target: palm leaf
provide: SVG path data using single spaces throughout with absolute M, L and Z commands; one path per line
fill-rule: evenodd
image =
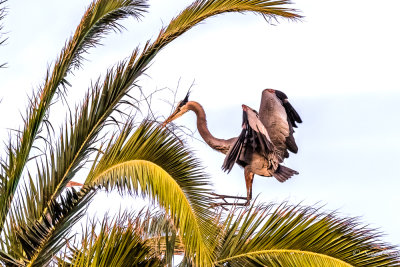
M 169 215 L 177 228 L 185 246 L 185 251 L 191 255 L 197 255 L 200 265 L 210 262 L 211 256 L 208 247 L 212 241 L 205 237 L 215 235 L 216 230 L 212 222 L 214 214 L 208 209 L 212 204 L 208 194 L 210 190 L 205 188 L 209 183 L 207 176 L 202 172 L 199 164 L 177 139 L 170 137 L 166 131 L 155 127 L 149 123 L 144 123 L 128 138 L 133 126 L 128 125 L 114 143 L 109 145 L 104 154 L 88 177 L 85 183 L 92 186 L 101 185 L 110 190 L 116 188 L 121 192 L 127 191 L 133 194 L 140 194 L 144 196 L 148 196 L 159 204 Z
M 81 146 L 82 132 L 72 132 L 68 131 L 68 126 L 72 125 L 76 125 L 71 118 L 70 124 L 67 123 L 59 144 L 54 151 L 50 146 L 50 152 L 44 162 L 37 163 L 37 176 L 34 183 L 31 178 L 29 184 L 22 189 L 22 195 L 26 196 L 15 202 L 16 209 L 20 209 L 17 215 L 9 215 L 16 218 L 17 223 L 22 225 L 24 221 L 40 219 L 47 211 L 51 205 L 61 193 L 67 183 L 81 166 L 83 161 L 90 151 L 88 148 L 92 143 L 86 141 L 87 146 Z M 120 27 L 117 21 L 130 15 L 138 17 L 145 7 L 144 1 L 101 1 L 93 2 L 86 12 L 74 36 L 71 40 L 69 44 L 74 44 L 84 37 L 85 40 L 81 40 L 81 47 L 68 47 L 64 49 L 62 54 L 73 55 L 73 51 L 67 49 L 79 49 L 76 53 L 80 54 L 74 59 L 75 65 L 80 59 L 82 52 L 98 43 L 102 34 L 113 29 L 119 29 Z M 82 110 L 83 116 L 87 115 L 89 106 L 88 104 L 90 97 L 88 96 Z M 87 121 L 81 118 L 78 124 L 78 129 L 87 129 Z M 10 148 L 10 162 L 16 161 Z M 78 164 L 67 164 L 71 161 Z M 96 133 L 92 133 L 91 137 L 96 136 Z M 11 237 L 12 233 L 8 233 L 7 236 Z M 79 121 L 79 115 L 75 119 Z M 75 152 L 81 150 L 81 154 Z M 90 141 L 95 141 L 93 137 Z
M 294 19 L 299 19 L 302 17 L 298 14 L 298 10 L 285 7 L 283 6 L 291 3 L 290 1 L 282 0 L 283 1 L 260 0 L 237 0 L 233 1 L 229 0 L 197 0 L 180 13 L 177 17 L 173 19 L 167 27 L 161 31 L 160 36 L 159 34 L 160 39 L 165 39 L 174 38 L 205 19 L 209 17 L 228 12 L 251 12 L 276 19 L 281 18 Z
M 57 92 L 61 92 L 59 88 L 67 85 L 66 76 L 74 68 L 79 67 L 82 60 L 82 55 L 88 48 L 98 44 L 102 36 L 109 31 L 115 29 L 121 29 L 117 21 L 118 20 L 132 15 L 138 17 L 146 6 L 144 0 L 119 0 L 115 1 L 101 0 L 97 0 L 90 5 L 77 28 L 74 35 L 62 50 L 61 54 L 55 63 L 52 71 L 48 73 L 44 84 L 39 91 L 30 101 L 24 124 L 24 129 L 18 134 L 15 146 L 10 142 L 7 153 L 9 158 L 2 164 L 3 172 L 7 178 L 3 184 L 3 191 L 0 197 L 0 231 L 2 230 L 8 211 L 24 167 L 26 163 L 34 141 L 41 128 L 42 121 L 52 102 L 52 98 Z
M 147 216 L 144 218 L 143 223 L 139 226 L 143 233 L 141 237 L 144 237 L 155 251 L 160 255 L 164 255 L 164 263 L 169 266 L 173 266 L 174 255 L 178 254 L 182 254 L 185 250 L 184 244 L 182 238 L 178 235 L 178 231 L 173 222 L 171 218 L 166 213 L 160 212 L 157 214 L 146 213 Z
M 30 204 L 26 204 L 36 206 L 25 212 L 25 217 L 33 219 L 38 218 L 43 214 L 46 213 L 49 206 L 63 191 L 66 185 L 83 166 L 90 155 L 97 149 L 95 145 L 98 140 L 98 135 L 107 123 L 110 114 L 118 108 L 118 104 L 125 92 L 118 86 L 113 86 L 113 81 L 122 75 L 123 71 L 123 63 L 117 67 L 115 73 L 111 69 L 107 74 L 104 82 L 101 86 L 97 81 L 86 96 L 74 117 L 69 119 L 63 128 L 59 141 L 56 143 L 54 151 L 51 149 L 47 160 L 38 167 L 37 188 L 34 183 L 30 183 L 30 189 L 25 191 L 26 196 L 31 194 L 29 192 L 38 192 L 35 196 L 37 201 L 31 201 L 29 197 L 25 200 Z
M 138 57 L 136 50 L 133 54 L 126 70 L 125 81 L 132 83 L 144 72 L 149 64 L 157 54 L 158 52 L 172 41 L 196 25 L 210 17 L 225 13 L 234 12 L 252 12 L 267 17 L 271 17 L 276 19 L 281 18 L 285 18 L 295 20 L 301 18 L 297 10 L 283 7 L 291 2 L 287 0 L 276 1 L 266 0 L 237 0 L 233 1 L 229 0 L 197 0 L 190 5 L 185 9 L 176 17 L 172 20 L 166 28 L 162 28 L 157 38 L 154 42 L 148 41 L 143 49 L 142 53 Z
M 57 146 L 55 156 L 51 161 L 54 162 L 52 172 L 56 174 L 50 181 L 50 183 L 42 190 L 51 194 L 40 194 L 44 196 L 42 213 L 45 213 L 49 202 L 50 203 L 61 194 L 64 187 L 72 178 L 82 165 L 89 155 L 99 133 L 106 123 L 112 112 L 118 110 L 118 105 L 125 102 L 121 98 L 126 95 L 138 77 L 145 71 L 148 64 L 161 47 L 165 45 L 197 23 L 213 15 L 225 12 L 244 11 L 247 9 L 251 11 L 274 15 L 279 10 L 288 11 L 282 15 L 295 18 L 299 16 L 289 12 L 290 10 L 274 6 L 287 2 L 255 1 L 238 1 L 233 4 L 229 4 L 225 1 L 198 1 L 187 8 L 187 12 L 182 12 L 176 19 L 171 22 L 175 26 L 167 28 L 168 30 L 161 30 L 166 34 L 161 34 L 153 45 L 148 44 L 140 55 L 137 48 L 133 53 L 129 61 L 120 63 L 114 70 L 110 70 L 102 84 L 98 82 L 93 87 L 91 92 L 81 106 L 81 110 L 75 118 L 70 124 L 74 126 L 68 130 L 67 124 Z M 188 24 L 175 23 L 183 17 L 188 17 Z
M 155 253 L 163 260 L 163 264 L 169 266 L 173 266 L 173 256 L 179 254 L 183 254 L 185 249 L 181 238 L 178 234 L 178 231 L 169 215 L 162 210 L 152 211 L 148 207 L 145 213 L 143 208 L 138 214 L 129 215 L 130 218 L 134 218 L 136 233 L 140 236 L 142 240 L 146 241 L 148 246 L 150 246 Z
M 209 190 L 203 187 L 208 186 L 208 179 L 201 170 L 198 163 L 182 145 L 177 138 L 172 137 L 166 132 L 155 127 L 148 123 L 144 123 L 129 137 L 133 129 L 131 123 L 126 126 L 119 137 L 107 147 L 102 158 L 98 162 L 92 170 L 86 182 L 91 187 L 100 185 L 110 190 L 116 187 L 121 191 L 127 191 L 135 195 L 141 193 L 149 196 L 167 211 L 184 242 L 185 250 L 193 256 L 196 252 L 201 260 L 207 256 L 207 245 L 213 241 L 203 237 L 213 236 L 214 227 L 212 223 L 213 213 L 207 209 L 211 204 L 207 194 Z M 39 219 L 29 221 L 25 225 L 11 217 L 12 225 L 17 225 L 9 232 L 16 233 L 16 237 L 7 235 L 7 239 L 16 238 L 20 247 L 15 247 L 11 255 L 19 261 L 23 260 L 28 266 L 34 266 L 46 263 L 52 258 L 48 255 L 53 255 L 65 245 L 68 230 L 81 216 L 87 204 L 96 191 L 84 188 L 80 191 L 73 194 L 78 194 L 79 198 L 73 196 L 67 191 L 67 196 L 61 195 L 47 209 Z M 18 215 L 18 210 L 11 214 Z M 65 206 L 64 202 L 70 204 Z
M 47 214 L 38 220 L 30 221 L 24 225 L 15 225 L 12 229 L 21 245 L 22 250 L 12 251 L 15 258 L 18 258 L 19 262 L 23 261 L 25 266 L 45 266 L 61 248 L 65 246 L 67 239 L 64 238 L 71 228 L 84 214 L 85 208 L 94 195 L 95 191 L 89 187 L 84 187 L 78 192 L 73 189 L 67 190 L 65 195 L 60 197 L 57 201 L 53 202 Z
M 394 247 L 384 243 L 379 240 L 380 235 L 376 231 L 361 227 L 359 222 L 353 218 L 338 218 L 334 213 L 326 214 L 312 207 L 305 207 L 286 205 L 278 206 L 271 204 L 254 206 L 244 210 L 236 218 L 234 212 L 231 212 L 223 223 L 224 227 L 222 238 L 223 245 L 217 253 L 216 265 L 243 266 L 400 266 L 400 262 Z
M 2 250 L 0 250 L 0 259 L 5 265 L 6 266 L 13 266 L 20 267 L 24 266 L 24 262 L 16 259 L 11 255 L 10 255 L 6 252 Z
M 197 1 L 189 7 L 171 22 L 171 26 L 162 30 L 158 38 L 152 45 L 150 40 L 139 55 L 139 48 L 134 51 L 129 61 L 120 63 L 114 70 L 110 70 L 102 84 L 97 82 L 91 92 L 86 98 L 75 118 L 70 120 L 70 128 L 66 124 L 59 142 L 39 172 L 37 183 L 28 183 L 33 192 L 38 192 L 36 202 L 38 206 L 33 208 L 32 197 L 25 199 L 32 202 L 24 204 L 24 209 L 15 212 L 19 216 L 13 216 L 19 227 L 23 228 L 23 218 L 41 223 L 52 210 L 52 203 L 56 202 L 67 183 L 83 165 L 92 150 L 96 149 L 95 145 L 99 133 L 110 118 L 112 112 L 118 111 L 118 105 L 127 102 L 121 98 L 127 94 L 138 78 L 146 69 L 148 65 L 160 49 L 195 25 L 208 17 L 226 12 L 239 12 L 250 11 L 272 16 L 284 16 L 294 18 L 299 16 L 290 12 L 294 10 L 278 7 L 288 1 L 235 1 L 232 5 L 227 1 L 213 1 Z M 6 179 L 3 187 L 5 194 L 1 196 L 0 203 L 5 203 L 0 228 L 2 227 L 17 185 L 34 140 L 41 128 L 41 123 L 56 92 L 61 92 L 58 88 L 66 85 L 65 75 L 70 72 L 71 68 L 79 67 L 82 53 L 85 49 L 79 51 L 79 47 L 86 48 L 96 44 L 98 35 L 87 34 L 86 38 L 80 39 L 82 43 L 74 42 L 76 36 L 68 43 L 77 49 L 73 50 L 64 49 L 59 59 L 55 64 L 53 74 L 49 74 L 44 85 L 35 98 L 32 99 L 26 116 L 25 127 L 20 136 L 22 141 L 13 148 L 11 141 L 8 150 L 8 156 L 7 163 L 2 164 L 2 173 Z M 93 19 L 83 26 L 93 26 L 91 30 L 102 32 L 101 24 L 110 25 L 119 29 L 119 25 L 109 21 L 112 16 L 99 18 L 98 23 Z M 138 161 L 138 166 L 152 174 L 161 174 L 156 165 Z M 190 201 L 196 200 L 202 212 L 204 204 L 209 202 L 201 199 L 202 194 L 196 195 L 194 191 L 184 192 L 192 194 Z M 191 256 L 195 250 L 196 242 L 188 243 L 186 237 L 186 245 Z M 92 7 L 100 3 L 106 4 L 121 1 L 97 1 Z M 100 8 L 94 8 L 88 14 L 104 11 Z M 201 262 L 203 255 L 206 259 L 208 254 L 201 252 L 198 258 Z M 41 185 L 39 180 L 40 177 L 45 177 Z M 176 184 L 174 188 L 179 189 L 180 184 Z M 123 1 L 123 3 L 133 3 L 133 1 Z M 136 4 L 144 1 L 135 1 Z M 149 191 L 154 196 L 160 197 Z M 41 247 L 47 247 L 43 243 Z
M 199 22 L 211 16 L 225 12 L 234 12 L 249 11 L 258 12 L 265 15 L 278 16 L 286 16 L 292 18 L 300 17 L 289 10 L 278 6 L 287 3 L 286 1 L 273 2 L 271 1 L 237 1 L 233 4 L 221 0 L 219 1 L 197 1 L 186 9 L 175 19 L 171 21 L 171 25 L 166 30 L 162 30 L 157 40 L 151 45 L 148 43 L 140 55 L 138 49 L 134 51 L 129 61 L 120 63 L 115 69 L 108 72 L 102 86 L 98 81 L 94 86 L 84 102 L 81 106 L 81 110 L 78 117 L 70 125 L 77 125 L 68 132 L 66 126 L 64 135 L 61 139 L 65 144 L 60 143 L 56 150 L 60 152 L 54 162 L 64 162 L 63 168 L 56 171 L 60 177 L 54 179 L 52 186 L 54 190 L 47 190 L 53 192 L 49 200 L 50 202 L 60 194 L 65 184 L 73 177 L 74 171 L 80 166 L 88 154 L 88 150 L 96 140 L 97 135 L 103 127 L 111 113 L 118 110 L 118 106 L 122 103 L 126 103 L 122 98 L 127 94 L 138 78 L 146 69 L 148 64 L 158 51 L 161 48 Z M 187 21 L 184 24 L 180 23 L 183 19 Z M 64 151 L 65 148 L 70 151 Z
M 59 266 L 72 266 L 77 267 L 96 266 L 102 266 L 106 267 L 111 266 L 115 267 L 136 266 L 161 266 L 161 259 L 157 257 L 154 252 L 145 240 L 142 240 L 140 236 L 137 232 L 139 228 L 138 224 L 140 220 L 141 214 L 137 215 L 123 213 L 114 219 L 104 218 L 99 229 L 97 229 L 96 224 L 92 222 L 91 225 L 87 225 L 86 230 L 84 231 L 82 240 L 73 247 L 70 244 L 67 252 L 70 256 L 66 254 L 59 259 Z

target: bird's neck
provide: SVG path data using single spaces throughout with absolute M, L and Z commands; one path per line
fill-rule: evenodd
M 207 126 L 206 115 L 204 110 L 202 106 L 197 102 L 193 101 L 189 101 L 187 104 L 189 110 L 191 110 L 195 112 L 197 119 L 197 128 L 200 134 L 203 139 L 208 145 L 214 149 L 219 151 L 225 154 L 229 149 L 229 145 L 227 141 L 227 140 L 214 137 L 210 132 Z

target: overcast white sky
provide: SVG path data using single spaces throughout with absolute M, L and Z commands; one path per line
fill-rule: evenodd
M 400 145 L 399 101 L 400 97 L 399 65 L 400 59 L 399 18 L 400 1 L 389 0 L 379 4 L 371 0 L 335 1 L 297 0 L 292 6 L 301 10 L 305 17 L 303 22 L 282 21 L 274 26 L 267 24 L 262 17 L 251 14 L 227 14 L 209 20 L 193 29 L 171 44 L 158 55 L 148 73 L 149 77 L 140 79 L 146 92 L 165 87 L 176 89 L 180 79 L 180 99 L 193 82 L 191 99 L 201 103 L 207 112 L 210 131 L 222 139 L 239 135 L 242 116 L 241 103 L 258 109 L 263 88 L 274 88 L 284 91 L 300 114 L 304 122 L 295 133 L 300 153 L 291 156 L 286 165 L 299 171 L 299 175 L 281 185 L 277 180 L 255 176 L 254 195 L 259 195 L 258 199 L 266 202 L 287 200 L 291 203 L 324 204 L 326 210 L 338 210 L 344 215 L 361 216 L 361 221 L 386 233 L 385 241 L 400 245 L 399 187 Z M 67 39 L 75 29 L 85 8 L 91 2 L 87 0 L 39 0 L 35 1 L 9 1 L 9 14 L 4 22 L 9 38 L 6 46 L 0 47 L 0 62 L 8 61 L 8 68 L 0 71 L 0 83 L 1 141 L 8 137 L 7 128 L 17 128 L 23 124 L 18 112 L 24 113 L 28 94 L 42 83 L 47 68 L 54 60 Z M 127 30 L 120 34 L 111 34 L 103 42 L 104 46 L 91 50 L 83 69 L 68 78 L 72 85 L 68 93 L 72 104 L 84 95 L 92 80 L 105 73 L 106 68 L 127 57 L 136 46 L 157 35 L 160 28 L 188 4 L 191 0 L 151 0 L 149 12 L 140 23 L 132 19 L 124 22 Z M 224 156 L 213 151 L 203 143 L 194 140 L 193 145 L 211 175 L 217 191 L 221 193 L 245 195 L 243 172 L 238 166 L 228 175 L 220 171 Z M 176 122 L 195 130 L 195 115 L 188 114 Z M 103 210 L 120 204 L 111 201 L 103 196 L 104 201 L 98 200 Z M 152 108 L 161 116 L 167 116 L 169 110 L 161 106 Z M 170 97 L 161 93 L 160 98 Z M 60 117 L 65 118 L 64 113 L 60 111 Z

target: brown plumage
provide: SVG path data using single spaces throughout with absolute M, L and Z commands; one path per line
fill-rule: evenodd
M 242 105 L 243 113 L 242 132 L 238 137 L 227 139 L 220 139 L 213 136 L 208 130 L 205 112 L 201 105 L 194 101 L 188 101 L 188 94 L 178 105 L 172 115 L 167 118 L 163 124 L 164 126 L 190 110 L 195 112 L 197 119 L 197 127 L 200 134 L 206 143 L 214 149 L 227 155 L 222 167 L 224 171 L 230 171 L 235 163 L 244 168 L 244 172 L 246 184 L 247 194 L 246 198 L 237 197 L 248 200 L 243 205 L 248 205 L 252 197 L 252 185 L 255 174 L 262 176 L 269 177 L 273 176 L 282 183 L 298 172 L 279 164 L 289 156 L 289 151 L 296 153 L 298 149 L 293 136 L 293 127 L 297 127 L 296 123 L 302 123 L 301 118 L 288 101 L 286 95 L 282 92 L 270 89 L 265 89 L 262 94 L 262 98 L 259 113 L 245 105 Z M 237 198 L 230 196 L 222 196 L 221 199 L 230 198 Z M 228 205 L 233 204 L 225 202 L 220 205 Z

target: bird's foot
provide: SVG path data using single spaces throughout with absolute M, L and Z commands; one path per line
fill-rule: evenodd
M 212 208 L 221 207 L 225 210 L 229 210 L 224 206 L 248 206 L 250 203 L 250 199 L 249 199 L 246 197 L 234 196 L 228 195 L 224 195 L 213 193 L 210 194 L 214 196 L 213 199 L 220 199 L 224 202 L 217 203 L 213 203 L 211 206 Z M 236 201 L 234 202 L 229 202 L 225 199 L 229 198 L 236 199 Z M 244 202 L 238 202 L 238 200 L 247 200 Z
M 229 198 L 240 199 L 247 200 L 247 197 L 234 196 L 230 195 L 225 195 L 213 193 L 209 193 L 215 197 L 212 198 L 217 199 L 221 199 L 225 200 L 225 198 Z

